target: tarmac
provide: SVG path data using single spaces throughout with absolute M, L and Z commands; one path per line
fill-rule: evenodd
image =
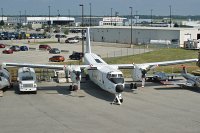
M 0 132 L 3 133 L 47 133 L 81 133 L 85 132 L 90 133 L 108 133 L 112 132 L 119 133 L 194 133 L 199 133 L 200 129 L 200 105 L 199 103 L 200 99 L 198 91 L 187 89 L 181 89 L 175 86 L 162 86 L 158 84 L 148 82 L 144 88 L 139 87 L 135 93 L 128 88 L 129 81 L 123 94 L 124 102 L 120 105 L 114 105 L 110 104 L 115 96 L 105 91 L 104 91 L 90 81 L 83 83 L 81 83 L 81 90 L 77 92 L 69 92 L 69 83 L 65 83 L 61 84 L 48 82 L 42 82 L 38 83 L 38 94 L 25 93 L 20 95 L 14 92 L 17 88 L 16 83 L 13 88 L 4 92 L 4 96 L 0 98 Z

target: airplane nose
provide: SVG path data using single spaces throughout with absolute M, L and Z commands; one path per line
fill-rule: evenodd
M 123 89 L 123 85 L 117 85 L 116 88 L 116 92 L 121 93 L 119 92 L 123 92 L 124 88 Z

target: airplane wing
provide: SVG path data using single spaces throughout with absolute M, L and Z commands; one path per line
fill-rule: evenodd
M 2 63 L 3 65 L 4 66 L 10 66 L 25 67 L 40 68 L 54 69 L 58 69 L 62 70 L 68 67 L 69 66 L 76 66 L 81 68 L 79 69 L 83 69 L 87 67 L 90 67 L 90 65 L 60 65 L 46 64 L 37 64 L 23 63 L 13 63 L 6 62 Z
M 149 68 L 149 70 L 159 66 L 165 66 L 179 64 L 189 63 L 193 62 L 197 62 L 199 60 L 197 59 L 187 59 L 183 60 L 178 60 L 170 61 L 156 62 L 148 63 L 138 64 L 134 64 L 137 65 L 139 68 L 148 70 Z

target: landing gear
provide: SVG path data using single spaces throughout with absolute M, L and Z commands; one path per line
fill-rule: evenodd
M 120 104 L 124 102 L 123 101 L 122 95 L 120 92 L 119 94 L 115 94 L 115 98 L 111 104 L 113 104 L 122 105 Z
M 70 85 L 69 88 L 70 91 L 77 91 L 78 89 L 78 85 L 72 85 L 74 86 Z
M 137 87 L 137 83 L 133 84 L 132 82 L 130 85 L 130 89 L 132 90 L 136 90 L 138 86 Z

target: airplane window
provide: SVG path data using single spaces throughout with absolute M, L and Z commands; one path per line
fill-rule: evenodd
M 117 74 L 112 74 L 113 79 L 114 78 L 117 77 Z
M 94 60 L 98 63 L 102 63 L 99 59 L 96 59 Z
M 122 74 L 118 74 L 118 77 L 123 77 L 123 75 Z

